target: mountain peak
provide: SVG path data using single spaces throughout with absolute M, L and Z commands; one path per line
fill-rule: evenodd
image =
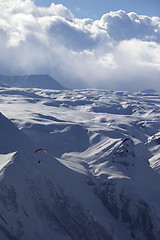
M 9 85 L 11 87 L 29 88 L 36 88 L 49 89 L 58 90 L 62 90 L 67 89 L 63 86 L 53 78 L 47 74 L 31 74 L 33 75 L 19 76 L 4 76 L 0 75 L 0 81 L 1 83 Z

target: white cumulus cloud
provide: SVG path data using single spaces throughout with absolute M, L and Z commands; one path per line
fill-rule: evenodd
M 74 88 L 82 88 L 86 87 L 122 90 L 139 90 L 145 88 L 154 88 L 160 92 L 160 18 L 156 17 L 141 16 L 134 13 L 126 13 L 121 10 L 104 14 L 101 19 L 94 21 L 91 19 L 76 19 L 71 12 L 61 4 L 57 5 L 53 3 L 47 8 L 35 6 L 34 2 L 30 0 L 1 0 L 0 5 L 0 74 L 13 75 L 18 75 L 48 73 L 67 87 Z

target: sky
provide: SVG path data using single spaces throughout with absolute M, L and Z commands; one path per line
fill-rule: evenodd
M 155 0 L 142 2 L 143 0 L 139 1 L 141 5 L 135 1 L 106 1 L 108 6 L 103 5 L 103 1 L 94 1 L 94 4 L 77 0 L 75 5 L 72 0 L 64 0 L 59 3 L 58 0 L 53 3 L 45 1 L 41 2 L 38 0 L 0 0 L 0 75 L 7 75 L 49 74 L 64 86 L 70 88 L 96 88 L 114 90 L 138 91 L 143 89 L 150 88 L 160 91 L 160 17 L 155 15 L 159 7 L 159 3 Z M 128 2 L 134 2 L 134 5 L 128 5 Z M 84 10 L 86 12 L 84 17 Z
M 74 15 L 76 17 L 80 18 L 84 18 L 88 17 L 94 19 L 100 19 L 102 15 L 108 12 L 113 11 L 123 10 L 127 12 L 131 12 L 133 11 L 137 13 L 137 14 L 141 14 L 146 15 L 151 17 L 154 16 L 160 16 L 160 1 L 158 0 L 86 0 L 54 0 L 56 1 L 50 0 L 36 0 L 34 1 L 37 6 L 44 6 L 49 7 L 53 2 L 56 4 L 61 4 L 67 7 Z

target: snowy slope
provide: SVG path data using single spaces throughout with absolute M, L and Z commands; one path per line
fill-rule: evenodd
M 83 240 L 89 239 L 112 240 L 136 239 L 141 240 L 158 240 L 160 229 L 160 166 L 159 162 L 160 156 L 160 110 L 160 96 L 154 92 L 139 92 L 135 93 L 94 90 L 50 90 L 1 87 L 0 94 L 0 153 L 0 239 L 33 239 L 46 239 L 66 240 L 70 239 Z M 34 153 L 35 149 L 40 147 L 47 149 L 47 154 L 42 151 Z

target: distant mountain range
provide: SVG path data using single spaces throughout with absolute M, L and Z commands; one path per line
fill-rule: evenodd
M 37 75 L 19 76 L 8 76 L 0 75 L 0 86 L 5 87 L 12 87 L 29 88 L 36 88 L 49 89 L 58 90 L 62 90 L 66 89 L 66 88 L 56 81 L 56 80 L 49 76 L 50 75 L 44 74 L 46 75 Z

